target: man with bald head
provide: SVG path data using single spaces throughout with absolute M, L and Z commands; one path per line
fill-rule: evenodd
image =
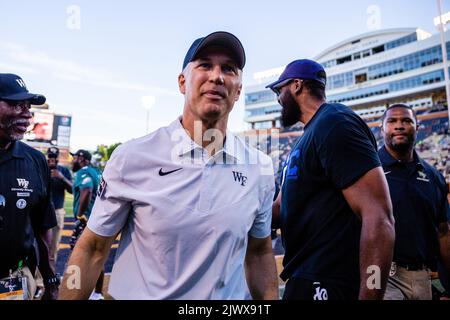
M 450 274 L 450 212 L 447 198 L 448 187 L 443 176 L 435 168 L 419 157 L 414 148 L 419 127 L 415 111 L 406 104 L 395 104 L 388 107 L 382 118 L 382 132 L 384 139 L 384 146 L 378 151 L 389 186 L 393 208 L 393 213 L 396 221 L 395 228 L 396 238 L 392 265 L 385 296 L 386 300 L 432 300 L 430 270 L 436 270 L 440 261 L 442 268 L 441 272 Z

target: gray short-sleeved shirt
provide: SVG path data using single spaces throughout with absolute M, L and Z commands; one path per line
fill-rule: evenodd
M 89 229 L 100 236 L 111 236 L 121 232 L 121 238 L 110 281 L 109 292 L 115 299 L 244 299 L 246 291 L 246 285 L 243 266 L 249 235 L 256 238 L 263 238 L 270 235 L 271 211 L 274 188 L 273 166 L 270 157 L 244 143 L 241 139 L 227 131 L 225 146 L 212 157 L 208 157 L 205 151 L 191 140 L 178 119 L 168 126 L 161 128 L 147 136 L 123 144 L 114 153 L 107 165 L 103 175 L 104 181 L 94 206 L 88 225 Z

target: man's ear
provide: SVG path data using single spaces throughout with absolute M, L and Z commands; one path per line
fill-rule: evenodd
M 237 93 L 235 97 L 235 101 L 236 103 L 239 99 L 242 89 L 242 83 L 241 83 L 238 89 Z
M 294 91 L 295 95 L 297 95 L 301 94 L 303 87 L 303 82 L 299 80 L 295 80 L 294 83 L 295 84 Z
M 186 90 L 185 85 L 186 81 L 184 73 L 182 73 L 184 72 L 180 73 L 178 77 L 178 81 L 179 91 L 183 94 L 185 94 Z

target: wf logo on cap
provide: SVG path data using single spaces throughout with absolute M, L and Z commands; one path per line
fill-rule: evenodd
M 27 89 L 25 84 L 23 80 L 21 79 L 16 79 L 16 81 L 22 88 Z

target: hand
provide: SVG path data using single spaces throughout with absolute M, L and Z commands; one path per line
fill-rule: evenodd
M 42 297 L 42 300 L 57 300 L 58 294 L 59 289 L 57 284 L 52 284 L 47 286 L 46 285 L 44 293 Z
M 84 215 L 78 216 L 77 214 L 77 219 L 83 223 L 86 224 L 88 220 L 87 216 L 83 214 Z
M 56 169 L 51 169 L 51 176 L 52 178 L 63 179 L 64 177 L 60 171 Z

